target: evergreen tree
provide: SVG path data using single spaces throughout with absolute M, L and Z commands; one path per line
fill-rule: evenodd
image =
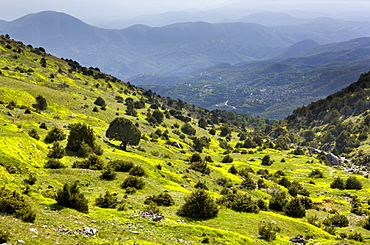
M 88 213 L 89 208 L 88 207 L 88 201 L 80 191 L 80 190 L 76 181 L 73 185 L 64 184 L 63 189 L 62 189 L 58 191 L 55 199 L 58 203 L 60 205 L 66 207 L 75 209 L 80 212 L 87 213 Z
M 121 146 L 126 152 L 127 148 L 128 143 L 129 144 L 134 145 L 138 145 L 140 141 L 141 137 L 141 133 L 139 129 L 129 120 L 125 118 L 121 117 L 118 117 L 111 122 L 107 131 L 106 132 L 106 136 L 109 138 L 119 140 L 121 141 Z
M 52 143 L 56 141 L 61 141 L 65 139 L 66 137 L 66 136 L 62 129 L 61 129 L 57 127 L 53 127 L 48 133 L 45 138 L 45 141 L 49 143 Z
M 47 156 L 50 158 L 62 158 L 66 155 L 66 151 L 65 150 L 61 145 L 59 142 L 54 142 L 52 149 L 50 150 Z
M 343 189 L 345 188 L 345 184 L 341 178 L 340 177 L 336 177 L 338 178 L 335 178 L 333 182 L 331 183 L 330 188 L 339 189 Z
M 132 101 L 128 101 L 126 104 L 127 107 L 126 114 L 132 116 L 137 117 L 137 112 L 134 106 L 134 103 Z
M 269 204 L 269 209 L 277 211 L 283 211 L 283 209 L 287 201 L 286 196 L 287 195 L 283 192 L 279 192 L 272 194 L 271 197 Z
M 99 97 L 95 100 L 94 104 L 100 106 L 106 106 L 106 103 L 104 99 L 100 97 Z
M 191 195 L 185 198 L 185 203 L 181 206 L 177 212 L 178 215 L 183 216 L 195 218 L 202 218 L 206 219 L 213 218 L 217 216 L 219 211 L 217 205 L 214 200 L 206 191 L 202 189 L 199 189 L 191 193 Z
M 198 126 L 201 128 L 206 129 L 206 128 L 208 125 L 207 121 L 202 117 L 203 118 L 200 118 L 198 122 Z
M 91 149 L 92 151 L 98 155 L 102 155 L 101 149 L 95 142 L 96 139 L 95 136 L 93 129 L 86 124 L 84 123 L 77 123 L 69 126 L 70 128 L 70 132 L 66 148 L 68 150 L 78 152 L 85 142 Z
M 164 114 L 159 110 L 157 109 L 153 111 L 152 116 L 153 117 L 155 118 L 158 124 L 161 124 L 163 122 L 164 116 Z
M 36 97 L 37 108 L 40 110 L 46 110 L 47 108 L 47 102 L 45 98 L 43 96 L 39 95 L 40 96 Z
M 295 197 L 285 205 L 283 209 L 286 215 L 293 217 L 297 217 L 300 218 L 305 217 L 306 213 L 304 205 L 302 205 L 301 200 L 299 197 Z
M 345 187 L 345 189 L 353 189 L 358 190 L 362 189 L 362 183 L 355 177 L 352 176 L 350 177 L 346 180 Z

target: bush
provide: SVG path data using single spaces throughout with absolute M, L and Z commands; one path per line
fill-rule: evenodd
M 273 164 L 273 162 L 270 158 L 270 155 L 265 155 L 262 160 L 262 161 L 261 165 L 265 166 L 269 166 Z
M 67 168 L 66 167 L 59 159 L 51 158 L 45 163 L 44 167 L 46 168 L 55 169 Z
M 369 216 L 365 218 L 362 220 L 362 227 L 367 230 L 370 230 L 370 217 Z
M 284 206 L 283 209 L 286 215 L 299 218 L 305 217 L 306 214 L 304 205 L 302 205 L 301 200 L 299 197 L 295 197 Z
M 330 218 L 332 225 L 341 227 L 345 227 L 349 225 L 349 221 L 347 217 L 344 215 L 335 214 L 334 216 Z
M 345 185 L 345 189 L 354 189 L 358 190 L 362 189 L 362 183 L 355 177 L 349 177 L 346 181 Z
M 338 178 L 335 178 L 333 182 L 331 183 L 330 188 L 339 189 L 343 189 L 345 188 L 345 184 L 341 178 L 340 177 L 336 177 Z
M 196 131 L 189 123 L 185 123 L 181 128 L 181 130 L 184 134 L 191 135 L 195 135 Z
M 263 239 L 267 241 L 271 241 L 276 239 L 276 233 L 280 231 L 280 229 L 276 224 L 274 221 L 270 223 L 264 222 L 260 223 L 258 228 L 259 236 Z
M 47 156 L 47 157 L 52 158 L 63 158 L 66 154 L 66 153 L 65 149 L 61 146 L 59 142 L 57 141 L 58 142 L 54 142 L 53 146 L 49 152 Z
M 269 209 L 277 211 L 283 211 L 283 209 L 287 201 L 286 198 L 286 194 L 283 192 L 279 192 L 272 194 L 271 197 L 269 204 Z
M 89 208 L 88 207 L 88 201 L 80 191 L 77 181 L 76 183 L 75 181 L 73 185 L 65 184 L 62 189 L 58 190 L 55 200 L 57 201 L 59 205 L 66 207 L 75 209 L 80 212 L 87 213 L 88 213 Z
M 86 144 L 90 147 L 95 154 L 100 155 L 103 153 L 101 147 L 96 144 L 95 139 L 96 141 L 95 135 L 93 129 L 86 124 L 84 123 L 78 123 L 70 125 L 69 124 L 70 132 L 70 133 L 68 137 L 68 141 L 66 147 L 66 149 L 71 151 L 78 152 L 83 145 Z
M 125 189 L 129 187 L 132 187 L 136 189 L 143 189 L 145 185 L 145 183 L 140 177 L 134 176 L 129 175 L 123 182 L 121 185 L 121 188 Z
M 36 103 L 37 107 L 39 110 L 43 110 L 47 109 L 47 102 L 45 98 L 43 96 L 39 95 L 40 96 L 36 97 Z
M 61 141 L 65 139 L 66 138 L 66 134 L 63 131 L 63 130 L 57 127 L 53 127 L 48 133 L 45 138 L 45 141 L 48 143 L 52 143 L 56 141 Z
M 104 99 L 100 97 L 99 97 L 95 100 L 94 104 L 100 106 L 106 106 L 106 103 Z
M 37 140 L 41 139 L 40 138 L 40 137 L 36 129 L 31 129 L 33 130 L 28 131 L 28 135 L 33 138 Z
M 158 195 L 155 195 L 149 196 L 145 199 L 144 204 L 149 204 L 152 202 L 156 203 L 156 205 L 161 206 L 170 206 L 174 205 L 174 201 L 171 195 L 167 193 L 162 193 Z
M 139 177 L 145 176 L 145 171 L 143 167 L 138 165 L 137 165 L 132 168 L 131 169 L 129 172 L 130 175 L 137 176 L 141 176 Z
M 208 186 L 207 188 L 205 181 L 203 181 L 197 180 L 199 181 L 195 184 L 194 188 L 199 189 L 201 189 L 208 190 Z
M 222 159 L 222 163 L 232 163 L 233 162 L 233 158 L 229 155 L 227 155 Z
M 40 123 L 39 128 L 41 128 L 47 130 L 48 129 L 46 124 L 47 123 L 44 122 Z
M 206 162 L 201 161 L 199 162 L 194 162 L 191 164 L 191 168 L 196 171 L 201 172 L 201 173 L 209 175 L 211 171 Z
M 5 213 L 11 215 L 15 215 L 15 217 L 20 219 L 26 222 L 31 222 L 32 224 L 36 218 L 36 213 L 32 210 L 30 205 L 29 204 L 18 192 L 5 189 L 5 186 L 4 186 L 0 188 L 0 213 Z
M 241 181 L 241 186 L 245 188 L 247 188 L 251 190 L 257 189 L 256 188 L 256 184 L 252 179 L 248 173 L 247 175 L 245 175 L 242 182 Z
M 234 165 L 230 167 L 228 171 L 228 172 L 236 175 L 237 173 L 238 175 L 238 170 L 237 169 Z
M 79 168 L 95 170 L 102 170 L 104 167 L 104 163 L 102 159 L 98 156 L 94 154 L 91 154 L 86 160 L 82 161 L 78 161 L 74 162 L 72 167 L 75 168 Z
M 9 239 L 10 233 L 6 231 L 0 230 L 0 244 L 7 243 L 8 239 Z
M 324 176 L 322 172 L 318 169 L 313 169 L 315 170 L 312 170 L 308 177 L 311 178 L 323 178 Z
M 177 212 L 178 215 L 183 216 L 195 218 L 201 218 L 206 219 L 213 218 L 217 216 L 219 211 L 217 205 L 214 200 L 205 190 L 200 189 L 191 193 L 190 196 L 185 197 L 185 203 L 181 206 Z
M 268 209 L 268 207 L 265 201 L 261 199 L 260 198 L 257 202 L 257 206 L 258 206 L 260 210 L 265 211 L 269 210 Z
M 27 180 L 25 181 L 30 185 L 34 185 L 36 183 L 37 179 L 36 175 L 34 173 L 30 173 Z
M 225 177 L 221 177 L 221 178 L 216 179 L 216 184 L 220 185 L 220 186 L 228 188 L 233 186 L 232 181 L 229 179 Z
M 112 166 L 113 167 L 115 171 L 120 172 L 129 172 L 134 166 L 134 165 L 131 161 L 117 160 L 113 160 L 108 163 L 108 166 Z
M 102 208 L 117 208 L 115 207 L 119 204 L 118 199 L 117 193 L 114 193 L 112 194 L 108 191 L 107 190 L 104 196 L 100 195 L 99 197 L 95 199 L 95 205 Z
M 217 203 L 226 207 L 230 208 L 235 211 L 251 213 L 258 213 L 260 209 L 259 208 L 256 202 L 252 200 L 251 196 L 237 192 L 238 193 L 230 193 L 225 195 L 217 200 Z
M 107 166 L 109 167 L 105 167 L 102 171 L 102 173 L 100 177 L 102 179 L 110 181 L 116 179 L 117 174 L 111 166 Z

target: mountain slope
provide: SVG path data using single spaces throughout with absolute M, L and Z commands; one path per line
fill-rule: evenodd
M 269 243 L 284 244 L 300 233 L 318 243 L 341 244 L 334 234 L 345 236 L 354 244 L 369 241 L 370 232 L 358 224 L 366 218 L 350 211 L 355 198 L 348 195 L 351 190 L 341 190 L 330 188 L 332 182 L 338 176 L 344 179 L 354 177 L 363 184 L 363 188 L 355 191 L 365 211 L 369 206 L 365 201 L 368 195 L 369 183 L 365 177 L 348 173 L 324 164 L 320 160 L 294 148 L 282 149 L 281 139 L 274 139 L 268 126 L 264 130 L 253 127 L 244 127 L 253 122 L 272 122 L 261 118 L 249 118 L 251 122 L 242 124 L 235 118 L 244 116 L 233 113 L 229 113 L 230 120 L 212 112 L 186 104 L 182 101 L 161 97 L 100 72 L 98 68 L 87 68 L 72 60 L 62 60 L 48 54 L 41 49 L 28 46 L 0 35 L 0 126 L 0 179 L 5 188 L 0 191 L 0 231 L 6 243 L 47 244 L 53 243 L 96 244 L 107 243 L 134 244 L 175 244 L 187 242 L 195 244 L 257 244 L 266 243 L 268 238 L 265 233 L 259 231 L 259 227 L 279 227 L 272 232 L 277 236 Z M 120 146 L 121 141 L 108 138 L 106 134 L 110 124 L 117 117 L 123 117 L 132 122 L 143 133 L 138 146 L 129 146 L 125 152 Z M 211 201 L 216 200 L 217 216 L 208 219 L 180 216 L 178 212 L 191 197 L 191 193 L 205 193 Z M 56 200 L 62 190 L 69 190 L 65 184 L 81 191 L 76 199 L 85 198 L 87 210 L 81 212 Z M 324 225 L 324 219 L 335 217 L 334 212 L 338 212 L 350 221 L 344 228 L 338 228 Z M 5 211 L 3 205 L 13 199 L 19 193 L 21 204 L 27 203 L 31 208 L 25 214 L 23 209 L 17 209 L 14 215 L 8 207 Z M 283 211 L 277 210 L 272 203 L 278 190 L 285 194 L 283 201 L 289 201 Z M 77 145 L 81 147 L 77 152 L 67 147 L 73 142 L 78 142 L 78 131 L 91 135 Z M 157 200 L 169 196 L 173 199 L 173 206 L 159 206 L 150 202 L 165 203 Z M 127 179 L 138 178 L 145 185 L 126 188 Z M 57 169 L 50 168 L 50 162 L 60 161 L 64 167 Z M 56 150 L 65 149 L 67 154 L 56 160 Z M 298 199 L 300 212 L 297 218 L 294 212 L 294 204 Z M 51 131 L 58 143 L 52 144 L 48 140 Z M 318 171 L 326 178 L 308 177 Z M 77 125 L 83 124 L 88 130 L 76 130 Z M 154 216 L 151 210 L 164 216 Z M 120 161 L 122 169 L 116 166 Z M 131 166 L 130 172 L 124 172 Z M 3 234 L 10 233 L 8 238 Z

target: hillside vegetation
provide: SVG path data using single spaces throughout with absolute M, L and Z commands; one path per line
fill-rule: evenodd
M 44 49 L 24 45 L 5 36 L 0 36 L 0 170 L 0 242 L 35 244 L 176 244 L 183 243 L 202 244 L 288 244 L 290 239 L 302 235 L 308 244 L 342 244 L 343 240 L 352 244 L 369 242 L 370 236 L 370 222 L 367 217 L 369 205 L 368 198 L 370 185 L 365 173 L 367 169 L 366 164 L 355 171 L 342 171 L 342 167 L 332 167 L 323 154 L 309 154 L 306 148 L 322 132 L 317 129 L 306 145 L 302 143 L 305 138 L 299 130 L 308 130 L 309 123 L 302 118 L 302 124 L 290 123 L 301 117 L 291 118 L 276 125 L 276 121 L 221 111 L 210 111 L 192 106 L 180 100 L 172 100 L 123 82 L 94 68 L 87 68 L 72 60 L 57 58 L 46 53 Z M 367 109 L 365 105 L 360 112 L 351 111 L 346 120 L 360 120 Z M 364 83 L 350 93 L 369 89 Z M 359 145 L 365 147 L 368 142 L 367 133 Z M 349 165 L 353 151 L 345 154 Z M 348 138 L 355 137 L 356 133 L 350 130 Z M 334 125 L 331 120 L 324 125 Z M 368 79 L 368 73 L 360 81 Z M 366 149 L 361 153 L 366 156 Z

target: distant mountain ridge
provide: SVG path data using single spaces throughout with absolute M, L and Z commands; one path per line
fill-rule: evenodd
M 215 65 L 219 63 L 228 63 L 232 64 L 275 57 L 293 44 L 310 38 L 319 44 L 342 41 L 363 36 L 370 36 L 370 23 L 332 20 L 327 20 L 325 25 L 320 26 L 320 32 L 316 31 L 318 23 L 311 23 L 290 27 L 266 27 L 258 24 L 244 23 L 233 23 L 213 24 L 202 22 L 192 22 L 175 24 L 162 27 L 150 27 L 142 25 L 136 25 L 120 30 L 110 30 L 94 27 L 64 13 L 47 11 L 34 14 L 31 14 L 10 22 L 0 22 L 0 31 L 4 34 L 8 34 L 17 39 L 35 46 L 42 46 L 48 51 L 58 56 L 78 60 L 84 65 L 98 67 L 103 71 L 124 79 L 143 73 L 149 72 L 164 75 L 182 75 L 201 68 Z
M 243 62 L 235 65 L 227 64 L 221 64 L 191 73 L 184 76 L 168 77 L 146 74 L 131 80 L 132 84 L 140 84 L 144 88 L 153 90 L 163 96 L 169 96 L 173 98 L 179 98 L 195 105 L 212 110 L 217 108 L 238 111 L 236 112 L 264 117 L 282 119 L 292 113 L 297 105 L 304 105 L 327 96 L 340 90 L 356 80 L 360 74 L 370 70 L 370 38 L 361 38 L 345 42 L 320 46 L 316 45 L 311 41 L 307 41 L 307 45 L 298 45 L 295 49 L 295 53 L 303 55 L 300 57 L 284 58 L 253 62 Z M 285 57 L 288 53 L 282 53 L 279 57 Z M 158 86 L 164 82 L 168 85 Z

